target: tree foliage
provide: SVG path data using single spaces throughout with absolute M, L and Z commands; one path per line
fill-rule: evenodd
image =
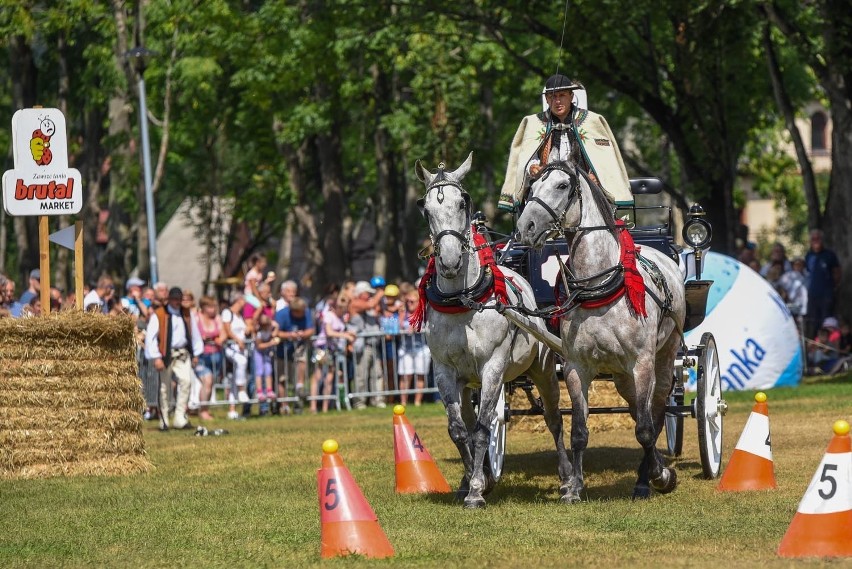
M 415 278 L 425 228 L 413 203 L 422 188 L 413 176 L 414 159 L 456 165 L 472 150 L 475 166 L 466 183 L 475 203 L 490 213 L 503 177 L 508 145 L 520 117 L 539 109 L 542 79 L 558 69 L 585 82 L 592 107 L 608 117 L 622 143 L 631 174 L 662 176 L 681 207 L 700 199 L 710 213 L 722 249 L 731 249 L 738 221 L 737 176 L 745 171 L 756 177 L 758 188 L 784 197 L 792 211 L 801 212 L 793 165 L 776 159 L 781 148 L 765 136 L 779 125 L 760 40 L 767 17 L 756 0 L 666 1 L 570 0 L 563 27 L 563 5 L 539 0 L 478 0 L 466 3 L 426 0 L 333 1 L 140 0 L 136 3 L 65 0 L 42 2 L 0 0 L 0 50 L 10 67 L 0 66 L 0 104 L 9 110 L 38 103 L 53 107 L 64 97 L 55 70 L 63 56 L 69 64 L 71 88 L 65 96 L 76 157 L 94 199 L 84 218 L 93 237 L 98 209 L 110 210 L 113 250 L 88 266 L 90 277 L 104 271 L 120 276 L 146 259 L 137 244 L 144 231 L 139 159 L 134 77 L 117 48 L 122 37 L 158 52 L 145 70 L 154 157 L 163 149 L 157 204 L 160 226 L 187 196 L 205 205 L 212 196 L 233 202 L 235 223 L 228 237 L 233 254 L 224 269 L 233 274 L 254 249 L 270 252 L 289 276 L 309 278 L 317 291 L 325 282 L 382 271 L 390 277 Z M 812 33 L 825 18 L 815 2 L 796 13 L 784 3 L 776 11 L 795 19 L 787 33 L 776 32 L 785 80 L 796 104 L 811 96 L 820 74 L 814 63 L 829 46 L 824 34 Z M 33 261 L 31 244 L 18 237 L 5 253 L 24 272 Z M 305 253 L 300 256 L 276 246 L 287 234 Z M 795 45 L 796 28 L 813 39 L 801 49 Z M 9 131 L 0 131 L 0 149 L 9 155 Z M 376 250 L 368 255 L 359 247 L 368 235 Z M 34 70 L 34 77 L 19 73 L 19 68 Z M 511 220 L 495 219 L 506 230 Z M 830 51 L 839 60 L 849 52 Z

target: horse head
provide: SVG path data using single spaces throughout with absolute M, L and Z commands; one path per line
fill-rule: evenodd
M 523 211 L 517 222 L 517 226 L 522 243 L 537 248 L 542 248 L 548 238 L 566 228 L 577 227 L 581 224 L 582 208 L 581 191 L 588 188 L 581 189 L 581 184 L 589 185 L 586 179 L 574 165 L 564 162 L 550 163 L 542 169 L 533 182 Z
M 463 164 L 453 171 L 445 171 L 443 162 L 435 173 L 430 172 L 423 167 L 419 160 L 415 163 L 415 170 L 418 177 L 426 186 L 426 194 L 417 202 L 428 223 L 437 268 L 442 277 L 449 279 L 456 278 L 462 269 L 465 254 L 469 248 L 470 222 L 470 196 L 462 187 L 461 182 L 470 169 L 472 161 L 472 151 Z

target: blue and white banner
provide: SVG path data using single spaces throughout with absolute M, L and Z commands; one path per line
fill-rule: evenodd
M 688 347 L 698 344 L 703 332 L 711 332 L 717 344 L 723 390 L 746 390 L 798 385 L 802 376 L 804 362 L 797 326 L 785 303 L 766 280 L 747 266 L 728 256 L 710 252 L 704 258 L 702 279 L 714 281 L 708 296 L 704 323 L 684 334 Z M 687 389 L 695 391 L 695 377 L 687 382 Z

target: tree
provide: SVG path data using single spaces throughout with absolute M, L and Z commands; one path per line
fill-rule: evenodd
M 819 0 L 804 6 L 797 2 L 780 1 L 762 2 L 761 6 L 772 22 L 799 52 L 801 58 L 814 73 L 829 103 L 833 127 L 831 142 L 832 169 L 827 198 L 820 222 L 826 233 L 828 246 L 836 251 L 846 274 L 837 293 L 841 303 L 838 310 L 849 320 L 852 316 L 852 281 L 849 277 L 849 269 L 852 258 L 852 230 L 848 221 L 852 215 L 852 12 L 846 2 L 835 0 Z

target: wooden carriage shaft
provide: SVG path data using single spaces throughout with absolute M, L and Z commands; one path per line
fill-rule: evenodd
M 622 414 L 631 412 L 628 407 L 593 407 L 588 409 L 589 415 L 602 414 Z M 692 405 L 670 405 L 665 408 L 667 413 L 684 415 L 682 416 L 692 415 L 694 410 Z M 544 415 L 543 409 L 529 408 L 531 409 L 510 409 L 509 412 L 512 416 L 527 416 Z M 572 408 L 561 408 L 559 411 L 561 415 L 572 415 Z

